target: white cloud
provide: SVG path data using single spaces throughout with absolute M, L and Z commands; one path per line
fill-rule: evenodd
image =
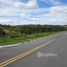
M 0 8 L 0 16 L 18 16 L 18 11 L 16 9 L 12 8 Z
M 0 6 L 5 8 L 6 7 L 14 7 L 14 5 L 17 0 L 0 0 Z
M 26 5 L 26 7 L 30 8 L 34 8 L 33 9 L 38 7 L 37 0 L 30 0 Z
M 16 16 L 21 15 L 22 17 L 23 14 L 27 14 L 28 13 L 34 9 L 38 7 L 37 0 L 29 0 L 29 2 L 27 3 L 20 2 L 19 0 L 0 0 L 0 12 L 0 16 Z M 1 8 L 3 6 L 5 8 Z
M 46 7 L 46 9 L 42 9 L 36 10 L 34 14 L 35 14 L 34 17 L 32 13 L 32 15 L 28 17 L 29 21 L 32 23 L 33 20 L 35 24 L 36 21 L 36 23 L 47 24 L 58 24 L 62 25 L 63 24 L 67 24 L 67 6 L 66 5 L 63 5 L 59 6 L 55 6 L 47 9 Z M 46 12 L 47 11 L 47 13 L 43 13 Z M 42 11 L 42 15 L 41 13 Z M 30 19 L 31 19 L 31 20 L 30 21 Z
M 55 6 L 50 8 L 50 13 L 66 13 L 67 11 L 67 6 L 65 5 L 61 5 L 59 6 Z
M 20 1 L 18 0 L 0 0 L 0 3 L 4 4 L 8 4 L 12 5 L 13 4 L 17 1 Z
M 12 22 L 12 20 L 10 19 L 0 19 L 0 22 Z
M 0 0 L 0 16 L 18 16 L 18 12 L 20 10 L 13 5 L 15 4 L 17 0 Z
M 8 25 L 13 23 L 13 20 L 11 19 L 0 19 L 0 24 L 8 24 Z
M 27 9 L 33 9 L 38 8 L 37 0 L 29 0 L 29 2 L 27 3 L 23 3 L 19 1 L 16 2 L 15 5 L 17 8 L 27 8 L 25 9 L 29 8 Z

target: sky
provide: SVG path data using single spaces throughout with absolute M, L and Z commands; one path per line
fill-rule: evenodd
M 15 25 L 22 25 L 27 24 L 25 25 L 30 24 L 40 24 L 44 25 L 42 24 L 51 25 L 67 25 L 67 0 L 0 0 L 0 24 Z

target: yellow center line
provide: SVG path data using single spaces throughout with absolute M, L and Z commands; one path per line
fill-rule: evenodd
M 25 52 L 12 58 L 5 61 L 1 63 L 0 62 L 0 67 L 3 67 L 17 60 L 19 60 L 19 59 L 24 57 L 32 53 L 45 46 L 49 44 L 55 40 L 56 39 L 53 39 L 49 41 L 38 46 Z

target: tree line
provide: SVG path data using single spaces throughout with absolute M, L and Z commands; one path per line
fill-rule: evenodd
M 41 33 L 45 32 L 43 33 L 48 32 L 54 32 L 65 31 L 67 29 L 63 26 L 57 25 L 19 25 L 15 26 L 5 25 L 1 25 L 0 23 L 0 37 L 8 36 L 13 37 L 17 37 L 18 36 L 32 34 Z

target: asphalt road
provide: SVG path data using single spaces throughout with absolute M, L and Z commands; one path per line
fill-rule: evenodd
M 19 45 L 11 47 L 7 48 L 9 47 L 5 48 L 0 48 L 0 67 L 67 67 L 67 32 L 63 32 L 56 34 L 45 38 L 41 38 L 33 41 L 34 42 L 31 42 L 24 44 Z

